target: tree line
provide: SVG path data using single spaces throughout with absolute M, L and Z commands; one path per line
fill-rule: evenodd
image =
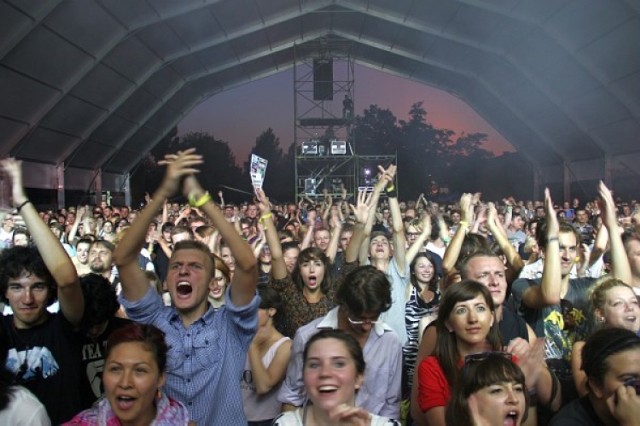
M 430 194 L 446 187 L 453 198 L 461 192 L 482 191 L 486 197 L 499 198 L 509 195 L 527 198 L 532 189 L 533 172 L 528 162 L 518 153 L 505 154 L 499 157 L 484 147 L 488 136 L 483 133 L 464 133 L 457 135 L 452 129 L 438 128 L 428 121 L 427 113 L 421 101 L 411 105 L 407 120 L 399 120 L 390 110 L 371 105 L 355 118 L 352 128 L 352 143 L 357 155 L 397 155 L 399 195 L 401 199 L 416 199 L 420 193 Z M 250 155 L 240 166 L 230 147 L 231 142 L 219 140 L 207 132 L 191 132 L 179 137 L 177 126 L 154 147 L 132 176 L 132 196 L 134 201 L 143 199 L 145 192 L 151 193 L 159 185 L 163 171 L 156 164 L 165 154 L 192 147 L 205 157 L 206 168 L 199 177 L 204 187 L 214 191 L 223 190 L 227 201 L 239 202 L 248 200 L 252 191 L 249 170 Z M 293 143 L 285 150 L 273 129 L 269 128 L 257 137 L 251 152 L 269 161 L 264 187 L 266 192 L 273 198 L 280 201 L 292 201 L 294 196 L 295 147 Z

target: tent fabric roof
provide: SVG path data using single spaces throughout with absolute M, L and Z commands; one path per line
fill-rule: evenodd
M 324 40 L 349 43 L 354 62 L 446 90 L 467 102 L 540 170 L 571 164 L 600 164 L 603 159 L 640 162 L 640 3 L 635 0 L 140 0 L 108 0 L 44 1 L 0 0 L 0 155 L 13 155 L 31 162 L 124 175 L 174 126 L 198 103 L 223 91 L 293 67 L 296 47 Z

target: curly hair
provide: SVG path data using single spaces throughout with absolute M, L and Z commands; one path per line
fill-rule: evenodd
M 38 250 L 34 247 L 14 247 L 1 251 L 0 256 L 0 286 L 1 297 L 4 303 L 9 303 L 5 296 L 8 286 L 9 279 L 16 279 L 24 275 L 33 275 L 43 280 L 48 286 L 48 305 L 50 305 L 57 299 L 57 287 L 53 277 L 44 262 Z

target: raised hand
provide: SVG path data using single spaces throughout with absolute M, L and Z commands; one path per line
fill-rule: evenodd
M 259 188 L 255 190 L 256 198 L 256 204 L 262 215 L 266 214 L 270 212 L 270 203 L 269 199 L 263 190 L 263 189 Z
M 617 224 L 617 219 L 615 209 L 615 203 L 612 196 L 611 192 L 605 184 L 601 180 L 598 186 L 598 190 L 599 198 L 598 203 L 603 222 L 609 229 L 614 229 Z
M 23 185 L 22 174 L 22 161 L 21 161 L 11 157 L 1 160 L 0 164 L 5 173 L 11 178 L 12 186 L 12 193 L 14 205 L 18 206 L 27 200 Z
M 378 166 L 379 174 L 379 181 L 385 183 L 385 186 L 389 185 L 394 182 L 393 181 L 396 173 L 397 167 L 396 165 L 392 164 L 386 169 L 380 165 Z
M 559 223 L 553 206 L 553 202 L 551 198 L 549 189 L 545 187 L 545 206 L 547 229 L 547 237 L 557 237 L 559 233 Z
M 470 225 L 472 223 L 473 215 L 472 208 L 473 210 L 473 195 L 469 193 L 463 193 L 460 200 L 460 208 L 462 221 L 466 222 Z
M 158 164 L 167 166 L 164 178 L 160 188 L 163 191 L 166 198 L 170 197 L 177 192 L 181 179 L 185 176 L 192 175 L 200 171 L 194 167 L 203 163 L 202 156 L 195 153 L 195 148 L 191 148 L 183 151 L 179 151 L 175 154 L 169 154 L 165 156 L 164 160 L 159 161 Z M 197 181 L 194 177 L 188 185 L 185 178 L 185 184 L 183 188 L 186 196 L 194 189 L 199 188 Z
M 350 207 L 355 216 L 358 223 L 365 224 L 367 221 L 369 213 L 371 207 L 371 203 L 373 192 L 367 194 L 367 190 L 358 190 L 357 202 L 355 206 L 350 203 Z

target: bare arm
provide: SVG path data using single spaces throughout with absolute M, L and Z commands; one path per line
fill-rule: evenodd
M 512 244 L 510 244 L 506 233 L 499 222 L 496 209 L 494 203 L 489 203 L 489 213 L 487 221 L 488 226 L 496 241 L 504 253 L 508 263 L 511 267 L 515 274 L 517 276 L 524 266 L 524 263 Z
M 82 220 L 85 213 L 85 208 L 81 206 L 78 206 L 74 222 L 69 232 L 68 236 L 68 240 L 70 244 L 74 244 L 78 241 L 77 235 L 78 227 Z
M 462 220 L 459 224 L 457 229 L 446 250 L 442 261 L 443 275 L 447 276 L 453 271 L 461 250 L 464 239 L 469 226 L 470 221 L 472 218 L 471 208 L 472 194 L 464 193 L 461 197 L 460 204 L 461 216 Z
M 80 323 L 84 310 L 84 300 L 77 271 L 61 243 L 51 231 L 46 223 L 42 220 L 33 204 L 29 202 L 24 190 L 22 175 L 22 162 L 9 157 L 0 163 L 5 172 L 10 176 L 12 184 L 12 194 L 13 202 L 16 207 L 21 207 L 19 212 L 31 234 L 41 256 L 47 268 L 51 273 L 54 280 L 57 285 L 57 292 L 61 310 L 66 319 L 72 324 L 76 326 Z
M 331 238 L 328 246 L 325 253 L 329 259 L 332 264 L 335 260 L 338 249 L 339 242 L 340 236 L 342 229 L 342 222 L 336 215 L 332 215 L 331 220 Z
M 431 216 L 426 212 L 422 222 L 422 229 L 420 234 L 411 246 L 406 252 L 406 263 L 410 265 L 416 255 L 421 251 L 424 244 L 430 236 L 432 230 L 431 221 Z
M 350 207 L 355 215 L 356 217 L 353 234 L 345 253 L 345 262 L 350 263 L 355 262 L 358 258 L 358 257 L 362 243 L 365 238 L 365 224 L 370 216 L 371 202 L 372 202 L 373 194 L 367 195 L 365 191 L 359 191 L 357 198 L 356 206 L 351 205 Z
M 125 299 L 132 302 L 142 299 L 147 292 L 149 287 L 147 278 L 138 265 L 138 255 L 145 241 L 147 231 L 150 224 L 167 199 L 176 192 L 181 178 L 187 174 L 198 172 L 194 167 L 202 163 L 201 156 L 195 154 L 195 148 L 184 151 L 179 151 L 174 155 L 165 156 L 166 160 L 158 163 L 167 165 L 165 176 L 160 186 L 156 191 L 151 201 L 139 214 L 115 249 L 113 255 L 114 262 L 118 268 L 122 286 L 122 291 Z
M 368 248 L 370 235 L 372 230 L 375 218 L 375 214 L 378 204 L 380 195 L 382 191 L 387 185 L 388 181 L 385 177 L 384 169 L 380 166 L 379 167 L 382 173 L 381 177 L 374 187 L 374 189 L 369 199 L 369 206 L 370 206 L 368 218 L 363 230 L 364 238 L 359 249 L 358 257 L 361 264 L 365 264 L 369 256 Z M 395 175 L 395 167 L 393 172 Z
M 544 269 L 541 285 L 530 286 L 523 294 L 523 302 L 527 306 L 533 309 L 540 309 L 545 306 L 559 304 L 561 297 L 561 285 L 562 281 L 560 259 L 560 250 L 558 237 L 559 233 L 559 227 L 558 220 L 553 205 L 548 188 L 545 191 L 545 203 L 547 230 L 547 244 L 545 252 Z
M 393 237 L 394 247 L 393 256 L 396 262 L 399 271 L 404 271 L 407 265 L 406 254 L 406 237 L 404 231 L 404 224 L 401 215 L 399 205 L 397 198 L 389 198 L 390 211 L 392 212 L 393 230 Z M 397 219 L 393 213 L 397 209 Z
M 273 219 L 268 198 L 262 189 L 256 190 L 257 204 L 258 208 L 260 211 L 263 225 L 265 232 L 267 243 L 269 246 L 271 253 L 272 262 L 271 273 L 273 279 L 278 280 L 284 279 L 288 274 L 284 260 L 282 248 Z
M 621 233 L 618 227 L 615 210 L 615 204 L 611 193 L 604 183 L 600 181 L 598 189 L 599 192 L 602 217 L 604 226 L 607 228 L 609 235 L 611 255 L 612 275 L 616 278 L 626 283 L 632 283 L 632 274 L 628 258 L 621 239 Z
M 254 341 L 250 346 L 248 352 L 248 356 L 252 372 L 253 382 L 256 386 L 256 394 L 263 395 L 267 393 L 277 385 L 284 379 L 291 354 L 291 349 L 292 343 L 290 340 L 282 343 L 278 348 L 274 357 L 268 368 L 264 367 L 259 350 L 254 337 Z

